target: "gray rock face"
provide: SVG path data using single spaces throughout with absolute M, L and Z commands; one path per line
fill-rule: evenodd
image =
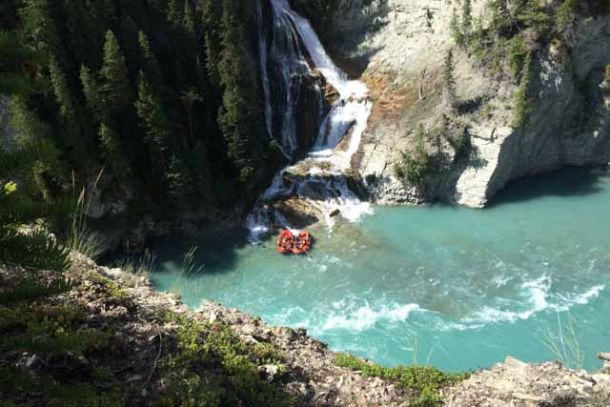
M 412 135 L 419 122 L 431 128 L 443 112 L 441 95 L 443 58 L 449 48 L 454 47 L 449 28 L 453 12 L 461 13 L 458 1 L 432 2 L 425 0 L 374 0 L 367 7 L 357 0 L 344 0 L 332 33 L 324 36 L 340 58 L 352 61 L 371 90 L 375 106 L 356 166 L 364 179 L 376 181 L 368 183 L 371 197 L 381 204 L 403 204 L 440 199 L 473 207 L 482 207 L 511 179 L 553 170 L 566 165 L 607 164 L 610 160 L 610 114 L 601 85 L 605 66 L 610 64 L 610 16 L 582 19 L 559 46 L 552 44 L 538 53 L 530 89 L 532 105 L 528 126 L 523 129 L 512 129 L 513 99 L 517 84 L 505 75 L 492 76 L 463 50 L 454 49 L 457 99 L 474 105 L 473 109 L 458 115 L 470 129 L 473 148 L 468 162 L 455 167 L 429 192 L 403 187 L 393 174 L 393 165 L 413 142 Z M 485 1 L 473 1 L 473 15 L 486 18 Z
M 524 407 L 547 406 L 579 406 L 596 407 L 608 406 L 610 399 L 610 376 L 606 374 L 591 374 L 567 369 L 557 362 L 551 362 L 539 364 L 527 364 L 510 357 L 502 364 L 498 364 L 491 369 L 478 372 L 465 381 L 452 388 L 444 390 L 445 406 L 482 406 L 495 407 L 505 406 Z

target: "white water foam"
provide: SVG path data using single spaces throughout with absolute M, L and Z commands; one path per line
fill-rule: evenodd
M 298 35 L 317 71 L 321 73 L 329 84 L 338 91 L 340 98 L 335 104 L 321 126 L 315 145 L 306 161 L 307 176 L 291 185 L 284 185 L 284 175 L 290 171 L 290 167 L 283 170 L 275 177 L 271 185 L 261 197 L 261 202 L 246 221 L 246 226 L 250 231 L 250 240 L 256 242 L 263 235 L 269 232 L 270 226 L 274 219 L 264 202 L 294 194 L 307 200 L 304 186 L 312 179 L 316 182 L 326 179 L 327 189 L 326 199 L 308 199 L 325 217 L 324 221 L 331 229 L 336 220 L 329 214 L 338 208 L 342 217 L 350 222 L 356 222 L 372 211 L 369 204 L 360 200 L 347 186 L 342 174 L 351 167 L 351 159 L 358 149 L 373 107 L 368 97 L 368 89 L 364 83 L 356 80 L 348 80 L 347 75 L 336 66 L 323 47 L 309 22 L 294 11 L 286 0 L 271 0 L 274 16 L 274 21 L 277 26 Z M 265 42 L 261 39 L 261 64 L 265 65 L 263 75 L 266 103 L 266 121 L 270 132 L 272 114 L 269 95 L 269 81 L 266 65 L 268 56 Z M 286 140 L 283 144 L 295 150 L 294 132 L 285 131 L 282 137 L 291 134 L 291 140 Z M 351 135 L 345 149 L 336 148 L 347 133 Z M 301 51 L 295 49 L 292 53 L 294 58 L 298 57 L 304 61 Z M 262 24 L 262 13 L 259 5 L 259 24 Z M 292 102 L 287 100 L 290 111 Z M 259 36 L 263 37 L 262 30 Z
M 398 304 L 384 305 L 376 307 L 366 304 L 357 308 L 352 306 L 342 307 L 340 302 L 336 311 L 332 312 L 321 324 L 320 332 L 332 330 L 346 330 L 355 332 L 359 332 L 373 328 L 379 321 L 396 322 L 405 322 L 413 312 L 422 311 L 418 304 L 408 304 L 402 305 Z
M 582 293 L 555 294 L 551 295 L 552 280 L 550 276 L 544 274 L 540 278 L 522 283 L 521 288 L 524 290 L 522 295 L 526 300 L 529 305 L 525 310 L 511 310 L 489 306 L 485 306 L 482 310 L 478 311 L 456 323 L 441 323 L 439 329 L 443 331 L 450 330 L 456 330 L 477 329 L 487 325 L 506 323 L 513 323 L 522 320 L 527 320 L 538 313 L 546 311 L 563 312 L 569 311 L 573 307 L 579 305 L 586 305 L 592 300 L 598 297 L 605 288 L 605 285 L 598 285 L 594 286 Z M 519 304 L 515 304 L 515 308 L 519 308 Z

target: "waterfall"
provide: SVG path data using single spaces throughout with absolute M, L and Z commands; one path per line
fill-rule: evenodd
M 317 211 L 330 227 L 335 221 L 329 214 L 338 208 L 343 218 L 354 222 L 370 210 L 368 203 L 362 201 L 350 190 L 345 174 L 351 167 L 352 157 L 358 150 L 372 107 L 365 84 L 356 80 L 349 80 L 346 74 L 337 67 L 328 55 L 308 21 L 293 10 L 287 0 L 257 0 L 256 5 L 257 21 L 259 29 L 259 54 L 265 102 L 265 119 L 268 132 L 275 137 L 284 153 L 289 159 L 294 160 L 299 150 L 304 147 L 308 150 L 307 156 L 284 169 L 274 177 L 271 185 L 263 194 L 253 212 L 248 216 L 247 225 L 254 241 L 262 234 L 267 233 L 273 224 L 290 227 L 285 216 L 268 205 L 275 200 L 294 196 L 304 200 Z M 297 131 L 297 116 L 298 100 L 302 100 L 304 77 L 315 78 L 320 75 L 339 94 L 339 98 L 330 109 L 324 109 L 325 99 L 319 82 L 308 83 L 320 102 L 306 113 L 316 125 L 316 136 L 305 146 Z M 262 1 L 267 1 L 270 7 L 266 10 Z

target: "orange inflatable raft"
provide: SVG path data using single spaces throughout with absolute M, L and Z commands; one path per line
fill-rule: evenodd
M 277 251 L 281 254 L 293 254 L 300 255 L 307 254 L 311 248 L 312 244 L 312 237 L 306 230 L 295 235 L 290 231 L 284 228 L 280 233 L 277 242 Z

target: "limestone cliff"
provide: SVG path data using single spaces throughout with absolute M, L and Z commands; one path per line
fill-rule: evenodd
M 366 181 L 373 199 L 382 204 L 415 203 L 440 199 L 474 207 L 481 207 L 510 180 L 568 165 L 604 164 L 610 161 L 610 115 L 600 86 L 604 80 L 604 69 L 610 62 L 610 16 L 601 14 L 581 18 L 561 35 L 559 40 L 528 39 L 528 46 L 536 52 L 529 91 L 531 102 L 528 125 L 517 129 L 513 128 L 514 98 L 519 82 L 507 75 L 508 67 L 504 64 L 494 71 L 489 69 L 468 50 L 456 46 L 451 34 L 451 17 L 462 12 L 462 3 L 457 1 L 401 0 L 376 0 L 368 3 L 357 0 L 342 0 L 333 24 L 334 30 L 324 36 L 338 59 L 348 65 L 352 74 L 361 76 L 371 87 L 375 106 L 356 166 Z M 413 144 L 413 134 L 419 122 L 429 129 L 437 125 L 445 111 L 443 104 L 443 59 L 451 47 L 454 51 L 454 71 L 458 106 L 454 116 L 467 130 L 471 145 L 469 155 L 461 160 L 452 157 L 446 170 L 434 169 L 431 182 L 425 187 L 405 187 L 395 174 L 394 165 Z M 472 14 L 485 27 L 489 25 L 489 11 L 484 0 L 472 0 Z M 551 7 L 562 2 L 547 2 Z

